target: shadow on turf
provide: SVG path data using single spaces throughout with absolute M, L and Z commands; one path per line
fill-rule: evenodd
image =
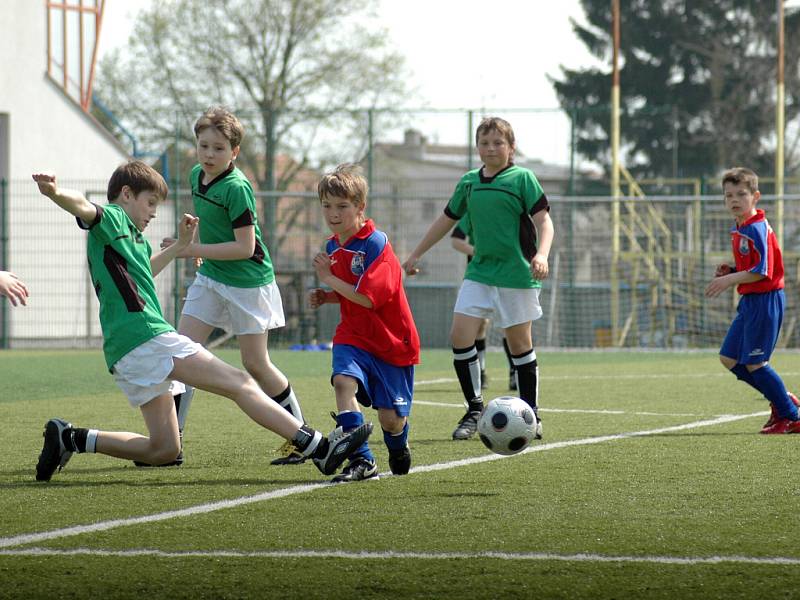
M 26 481 L 11 483 L 0 483 L 0 489 L 8 489 L 33 487 L 58 486 L 62 487 L 78 485 L 88 487 L 118 486 L 143 487 L 169 487 L 234 485 L 238 486 L 301 485 L 308 485 L 328 482 L 328 479 L 315 479 L 311 478 L 295 479 L 242 478 L 232 479 L 189 479 L 182 477 L 166 480 L 161 477 L 171 473 L 175 474 L 188 471 L 187 466 L 161 469 L 141 469 L 131 466 L 111 466 L 98 468 L 69 468 L 62 473 L 56 473 L 50 482 L 35 482 L 35 469 L 31 468 L 0 471 L 0 477 L 25 477 Z M 88 481 L 79 477 L 83 476 L 107 474 L 126 475 L 134 473 L 141 474 L 141 480 L 123 479 L 96 481 Z M 149 473 L 158 473 L 159 479 L 153 479 Z M 313 469 L 313 475 L 319 473 Z

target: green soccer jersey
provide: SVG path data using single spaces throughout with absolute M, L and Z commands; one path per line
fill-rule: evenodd
M 88 258 L 91 277 L 100 305 L 99 317 L 104 339 L 103 350 L 109 371 L 117 361 L 130 351 L 156 336 L 175 330 L 164 318 L 156 292 L 150 261 L 152 250 L 149 243 L 120 206 L 113 203 L 102 206 L 97 205 L 97 215 L 94 221 L 88 224 L 78 221 L 81 227 L 89 230 Z
M 535 231 L 530 216 L 541 210 L 549 210 L 546 197 L 535 175 L 527 169 L 512 165 L 490 178 L 484 177 L 479 169 L 470 171 L 462 177 L 445 209 L 447 216 L 457 220 L 467 216 L 472 229 L 471 234 L 474 250 L 474 254 L 465 273 L 464 278 L 493 286 L 512 288 L 541 288 L 541 282 L 533 278 L 530 269 L 530 261 L 535 253 Z
M 205 259 L 198 272 L 225 285 L 244 288 L 258 287 L 271 283 L 275 278 L 272 263 L 266 247 L 262 240 L 256 214 L 255 199 L 251 184 L 240 170 L 232 166 L 206 185 L 201 184 L 202 168 L 199 164 L 192 169 L 190 177 L 195 215 L 199 217 L 199 239 L 202 244 L 214 244 L 235 241 L 234 229 L 252 225 L 255 230 L 255 250 L 252 256 L 247 259 L 237 260 L 219 260 Z

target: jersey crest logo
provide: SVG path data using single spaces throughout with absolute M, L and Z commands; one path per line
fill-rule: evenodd
M 749 244 L 747 239 L 743 237 L 740 237 L 739 248 L 739 252 L 741 255 L 745 255 L 749 254 Z
M 361 276 L 364 272 L 364 256 L 361 254 L 355 254 L 352 259 L 350 267 L 352 273 L 357 276 Z

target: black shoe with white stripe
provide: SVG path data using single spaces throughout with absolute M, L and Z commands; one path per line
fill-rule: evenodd
M 63 442 L 62 433 L 72 427 L 71 423 L 65 421 L 61 419 L 55 418 L 49 420 L 45 425 L 43 434 L 44 440 L 43 447 L 38 459 L 36 470 L 36 481 L 49 481 L 57 469 L 60 471 L 67 463 L 73 454 L 74 449 L 68 449 Z

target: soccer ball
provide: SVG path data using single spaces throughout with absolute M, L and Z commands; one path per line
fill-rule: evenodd
M 478 422 L 477 429 L 480 439 L 487 448 L 495 453 L 503 455 L 513 455 L 525 449 L 534 438 L 537 424 L 536 417 L 530 406 L 520 398 L 511 396 L 501 396 L 490 401 L 484 410 Z

